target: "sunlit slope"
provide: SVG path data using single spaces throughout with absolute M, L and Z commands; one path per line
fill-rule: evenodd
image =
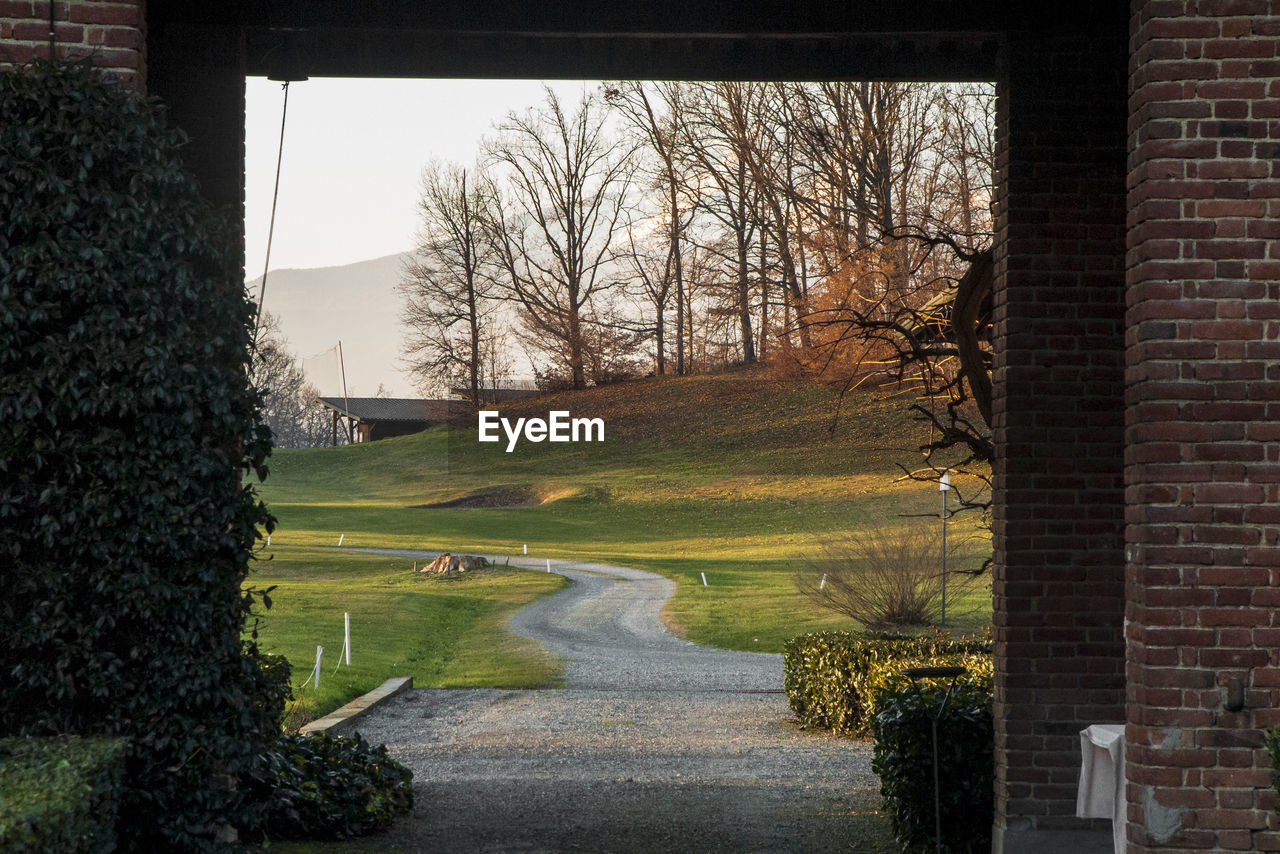
M 418 435 L 343 448 L 277 452 L 262 493 L 281 522 L 274 540 L 293 544 L 395 547 L 500 554 L 529 554 L 536 557 L 592 559 L 652 569 L 674 578 L 682 585 L 670 615 L 694 637 L 736 647 L 774 646 L 805 627 L 835 624 L 795 594 L 788 569 L 818 544 L 874 524 L 937 524 L 920 515 L 937 513 L 940 497 L 936 487 L 902 479 L 902 470 L 919 464 L 923 427 L 906 412 L 911 400 L 884 394 L 839 395 L 817 384 L 740 372 L 715 376 L 640 380 L 598 389 L 564 393 L 500 408 L 510 425 L 520 418 L 544 418 L 553 410 L 604 420 L 604 442 L 558 443 L 521 441 L 508 453 L 508 440 L 481 444 L 476 429 L 434 429 Z M 986 544 L 975 542 L 969 556 L 980 563 Z M 963 521 L 952 528 L 956 537 L 972 527 Z M 741 618 L 724 614 L 725 607 L 742 611 Z

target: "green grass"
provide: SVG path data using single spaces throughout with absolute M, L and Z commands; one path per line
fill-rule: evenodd
M 413 675 L 417 685 L 516 687 L 555 683 L 556 663 L 545 652 L 507 632 L 505 618 L 524 602 L 558 587 L 560 577 L 540 572 L 500 572 L 455 582 L 414 576 L 412 560 L 364 555 L 338 546 L 403 548 L 519 556 L 526 544 L 532 558 L 596 560 L 656 571 L 679 582 L 664 615 L 673 629 L 696 641 L 720 647 L 777 652 L 788 638 L 807 631 L 858 626 L 813 604 L 796 591 L 791 570 L 819 545 L 873 525 L 937 525 L 937 487 L 902 480 L 902 468 L 919 464 L 920 427 L 903 415 L 909 400 L 865 395 L 846 402 L 834 428 L 835 395 L 817 385 L 776 381 L 753 373 L 647 380 L 503 408 L 508 417 L 543 415 L 551 408 L 606 419 L 606 441 L 601 445 L 520 445 L 514 453 L 475 441 L 475 432 L 437 429 L 413 436 L 344 448 L 277 452 L 263 494 L 281 523 L 272 539 L 273 561 L 263 564 L 254 584 L 279 584 L 262 638 L 296 662 L 295 683 L 303 678 L 318 642 L 326 647 L 324 708 L 395 675 Z M 990 582 L 985 579 L 949 600 L 949 629 L 974 632 L 991 621 Z M 973 520 L 959 520 L 950 527 L 956 563 L 976 567 L 990 554 L 989 541 Z M 859 851 L 895 851 L 886 817 L 867 811 Z M 353 610 L 354 667 L 344 688 L 345 668 L 330 676 L 341 638 L 343 609 Z M 273 844 L 272 852 L 343 854 L 377 848 L 356 843 Z M 521 506 L 432 507 L 476 494 L 505 496 Z
M 812 383 L 780 381 L 754 372 L 718 376 L 651 379 L 503 407 L 506 417 L 544 415 L 552 408 L 606 420 L 606 442 L 590 444 L 522 444 L 507 454 L 504 443 L 480 444 L 474 430 L 433 429 L 417 435 L 340 448 L 276 452 L 262 494 L 280 520 L 272 545 L 291 577 L 275 597 L 285 610 L 263 636 L 274 642 L 286 623 L 304 662 L 314 659 L 314 625 L 326 609 L 337 612 L 336 630 L 341 630 L 341 573 L 305 569 L 321 547 L 377 547 L 520 555 L 526 544 L 532 558 L 595 560 L 650 570 L 677 580 L 679 590 L 665 611 L 671 628 L 699 643 L 737 649 L 779 652 L 787 639 L 803 632 L 857 625 L 812 603 L 795 590 L 792 570 L 825 541 L 838 541 L 871 525 L 937 525 L 938 488 L 902 478 L 902 468 L 920 464 L 921 427 L 905 415 L 908 399 L 864 394 L 845 400 L 837 421 L 835 393 Z M 950 601 L 948 628 L 974 632 L 991 621 L 989 580 Z M 953 566 L 978 566 L 990 552 L 989 540 L 971 519 L 952 521 Z M 404 581 L 363 586 L 387 601 L 424 588 Z M 479 495 L 506 497 L 514 506 L 432 506 Z M 408 628 L 388 634 L 421 651 L 440 641 L 421 639 Z M 501 631 L 503 617 L 476 613 L 473 632 Z M 433 598 L 419 608 L 459 608 L 468 598 Z M 494 597 L 509 584 L 522 589 L 524 574 L 494 580 Z M 493 684 L 494 672 L 477 662 L 473 685 Z M 307 589 L 305 608 L 284 604 Z M 255 584 L 275 581 L 269 564 Z M 975 481 L 955 478 L 959 488 L 973 490 Z
M 319 691 L 311 684 L 301 691 L 290 715 L 294 725 L 324 714 L 395 676 L 412 676 L 416 687 L 490 687 L 529 688 L 558 684 L 559 663 L 552 655 L 505 630 L 506 617 L 536 597 L 562 588 L 565 582 L 560 576 L 501 569 L 484 570 L 449 579 L 414 572 L 412 560 L 321 548 L 273 544 L 252 580 L 259 589 L 274 585 L 271 607 L 260 617 L 258 628 L 264 651 L 287 656 L 293 665 L 293 685 L 301 685 L 314 665 L 316 646 L 324 647 Z M 351 667 L 343 659 L 344 613 L 351 613 Z

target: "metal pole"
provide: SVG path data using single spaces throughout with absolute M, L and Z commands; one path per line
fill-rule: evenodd
M 937 854 L 942 854 L 943 850 L 941 831 L 940 777 L 938 749 L 938 719 L 940 715 L 934 717 L 931 723 L 933 756 L 933 766 L 935 805 L 935 841 Z M 944 697 L 944 708 L 946 701 Z
M 283 90 L 283 100 L 282 113 L 272 206 L 270 217 L 264 264 L 264 272 L 261 279 L 258 301 L 255 307 L 254 325 L 251 343 L 255 346 L 261 324 L 262 309 L 265 298 L 265 291 L 268 275 L 275 220 L 276 216 L 286 122 L 289 87 L 289 81 L 284 81 L 282 86 Z
M 349 406 L 349 399 L 347 393 L 347 388 L 345 374 L 345 367 L 342 349 L 342 343 L 339 339 L 338 344 L 338 353 L 343 390 L 344 406 L 348 424 L 348 436 L 350 444 L 354 444 L 354 438 L 352 418 Z
M 940 624 L 945 627 L 946 617 L 947 551 L 947 522 L 946 518 L 947 508 L 947 498 L 949 490 L 945 489 L 942 492 L 942 512 L 941 516 L 942 530 L 942 537 L 941 541 L 942 549 L 942 595 Z
M 919 678 L 951 678 L 951 682 L 931 723 L 935 801 L 935 846 L 937 854 L 942 854 L 943 850 L 941 827 L 940 777 L 938 747 L 938 723 L 945 712 L 946 706 L 960 676 L 967 672 L 966 668 L 958 666 L 908 668 L 901 672 L 911 679 L 920 697 Z

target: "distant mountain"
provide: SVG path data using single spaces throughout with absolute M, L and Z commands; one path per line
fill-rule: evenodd
M 381 383 L 392 397 L 415 397 L 411 379 L 403 370 L 400 354 L 404 333 L 399 319 L 400 299 L 395 290 L 407 255 L 398 254 L 342 266 L 308 269 L 285 269 L 268 271 L 264 308 L 279 318 L 290 347 L 322 394 L 341 395 L 342 389 L 335 355 L 327 352 L 342 342 L 348 393 L 352 396 L 373 396 Z M 259 276 L 245 285 L 256 300 L 261 280 Z

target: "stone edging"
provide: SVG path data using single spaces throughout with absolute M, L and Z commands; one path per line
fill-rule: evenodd
M 304 725 L 300 731 L 304 736 L 320 733 L 335 734 L 345 731 L 348 725 L 383 701 L 413 687 L 412 677 L 398 677 L 389 679 L 377 688 L 363 695 L 325 716 Z

